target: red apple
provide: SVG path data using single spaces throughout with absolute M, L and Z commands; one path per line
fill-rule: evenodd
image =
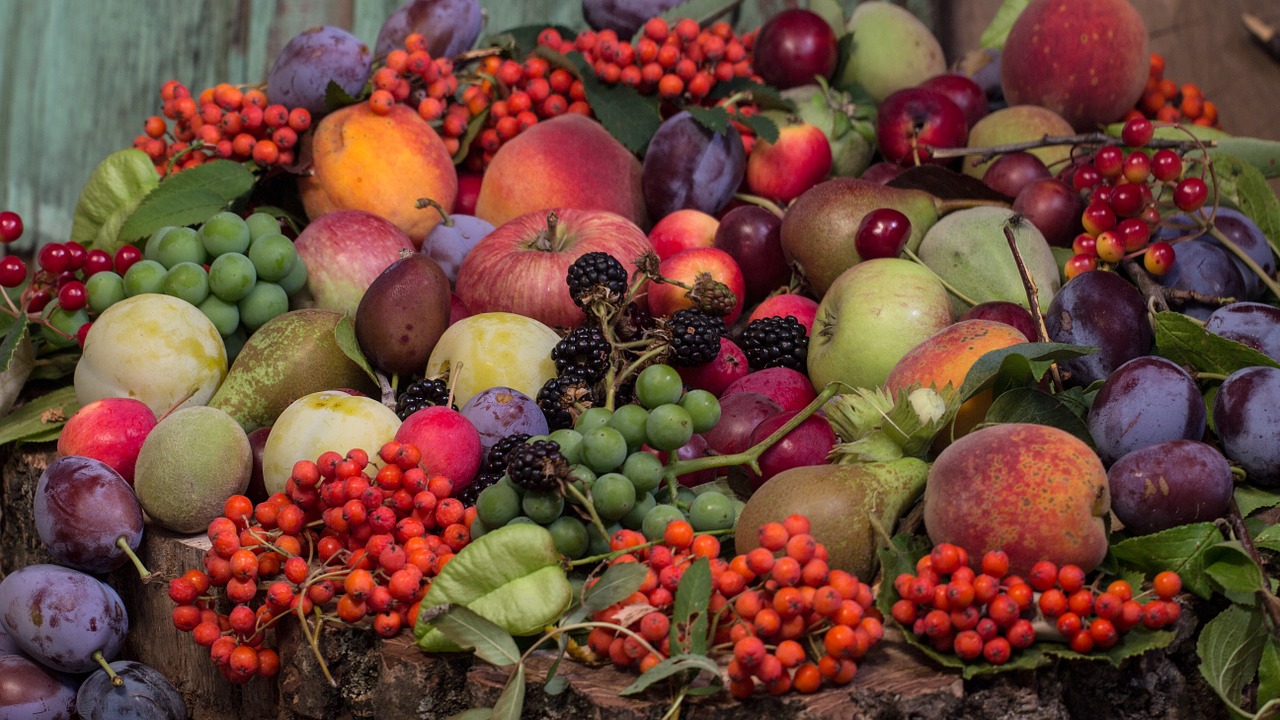
M 660 261 L 683 250 L 695 248 L 712 246 L 720 221 L 713 216 L 696 209 L 686 208 L 670 213 L 657 222 L 650 231 L 648 237 Z
M 677 281 L 691 288 L 700 280 L 710 279 L 725 284 L 736 298 L 735 306 L 724 318 L 727 325 L 732 326 L 742 312 L 745 295 L 745 283 L 742 272 L 735 260 L 725 251 L 714 248 L 695 248 L 677 253 L 659 263 L 659 272 L 663 278 Z M 657 317 L 664 317 L 682 309 L 693 307 L 694 303 L 688 296 L 688 291 L 681 287 L 670 283 L 651 283 L 648 288 L 648 302 L 651 314 Z
M 822 16 L 806 9 L 788 9 L 778 13 L 767 20 L 758 30 L 754 46 L 754 67 L 766 84 L 782 89 L 813 83 L 816 75 L 830 80 L 836 69 L 839 51 L 835 32 Z
M 752 372 L 733 382 L 721 395 L 721 399 L 740 392 L 760 393 L 774 401 L 784 410 L 800 410 L 818 396 L 812 384 L 804 373 L 785 367 L 773 367 Z
M 882 155 L 888 160 L 908 167 L 920 164 L 946 164 L 950 160 L 937 160 L 932 157 L 931 149 L 964 147 L 969 127 L 962 110 L 946 96 L 932 90 L 914 87 L 900 90 L 889 95 L 877 109 L 876 136 Z
M 359 210 L 337 210 L 323 215 L 310 222 L 294 241 L 300 259 L 306 264 L 308 275 L 306 286 L 318 307 L 355 315 L 360 300 L 368 286 L 389 266 L 399 258 L 401 250 L 416 251 L 413 241 L 403 232 L 389 221 L 371 213 Z
M 989 113 L 989 103 L 985 92 L 980 85 L 969 76 L 958 73 L 944 73 L 927 79 L 918 85 L 920 87 L 938 92 L 948 97 L 961 109 L 965 116 L 969 127 Z
M 722 337 L 718 356 L 709 363 L 691 367 L 677 367 L 678 372 L 686 386 L 691 389 L 701 389 L 710 392 L 718 397 L 731 383 L 750 372 L 748 361 L 743 350 L 729 338 Z
M 816 126 L 802 122 L 785 123 L 780 127 L 777 141 L 772 143 L 762 138 L 757 140 L 747 160 L 746 179 L 748 190 L 754 194 L 786 203 L 823 180 L 830 174 L 832 165 L 831 145 L 826 135 Z
M 84 405 L 68 418 L 58 438 L 57 449 L 61 456 L 83 456 L 98 460 L 111 467 L 132 485 L 137 457 L 144 440 L 157 423 L 156 416 L 147 404 L 132 398 L 112 398 L 95 400 Z
M 449 325 L 452 325 L 460 320 L 470 316 L 472 314 L 467 306 L 456 293 L 451 293 L 451 300 Z
M 471 313 L 510 312 L 526 315 L 552 327 L 573 327 L 582 323 L 583 313 L 570 296 L 566 278 L 569 266 L 582 255 L 596 251 L 605 252 L 617 258 L 627 269 L 630 276 L 634 276 L 636 260 L 653 249 L 645 233 L 630 220 L 609 211 L 563 208 L 528 213 L 500 225 L 473 248 L 464 261 L 457 277 L 456 291 Z
M 818 306 L 818 302 L 807 296 L 787 292 L 777 294 L 767 298 L 758 305 L 749 316 L 748 322 L 767 317 L 795 317 L 806 329 L 806 334 L 811 332 Z
M 774 213 L 756 205 L 743 205 L 730 211 L 723 216 L 715 236 L 714 246 L 728 253 L 734 258 L 743 274 L 748 299 L 753 300 L 761 298 L 787 283 L 791 275 L 791 270 L 782 249 L 780 231 L 782 219 Z
M 459 412 L 445 406 L 432 406 L 415 411 L 404 420 L 395 434 L 394 441 L 413 444 L 421 451 L 423 468 L 429 476 L 442 475 L 452 480 L 454 492 L 459 491 L 472 481 L 479 469 L 482 458 L 482 441 L 479 433 L 473 424 Z

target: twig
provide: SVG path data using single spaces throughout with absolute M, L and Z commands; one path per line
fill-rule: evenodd
M 1236 501 L 1232 498 L 1225 518 L 1239 541 L 1243 549 L 1250 558 L 1258 567 L 1265 579 L 1265 566 L 1261 557 L 1245 524 Z M 1270 619 L 1273 628 L 1280 628 L 1280 600 L 1264 586 L 1257 590 L 1264 610 Z
M 1120 138 L 1101 132 L 1068 135 L 1043 135 L 1039 139 L 993 146 L 970 148 L 930 148 L 933 158 L 938 159 L 972 156 L 979 156 L 979 162 L 988 160 L 998 155 L 1014 152 L 1061 145 L 1104 145 L 1117 143 Z M 1185 141 L 1156 138 L 1148 142 L 1146 147 L 1155 148 L 1169 148 L 1183 150 L 1201 149 L 1216 146 L 1216 141 Z
M 1042 342 L 1049 342 L 1049 336 L 1043 313 L 1039 304 L 1037 287 L 1020 253 L 1013 230 L 1015 222 L 1024 222 L 1020 216 L 1015 215 L 1004 224 L 1003 231 L 1024 286 L 1031 312 L 1036 323 L 1037 341 Z M 1061 393 L 1064 389 L 1064 384 L 1056 361 L 1049 367 L 1055 390 Z
M 1155 304 L 1155 311 L 1170 311 L 1166 295 L 1166 288 L 1158 284 L 1145 269 L 1138 265 L 1134 259 L 1125 259 L 1119 264 L 1151 304 Z

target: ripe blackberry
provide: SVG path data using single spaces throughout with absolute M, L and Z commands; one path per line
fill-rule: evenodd
M 550 440 L 537 440 L 522 444 L 512 449 L 507 455 L 507 474 L 515 484 L 527 490 L 544 492 L 558 489 L 562 480 L 568 477 L 571 468 L 569 462 L 559 451 L 559 444 Z
M 486 455 L 481 469 L 482 473 L 502 475 L 507 468 L 506 456 L 512 449 L 526 442 L 531 436 L 526 433 L 513 433 L 499 439 L 490 449 Z
M 581 375 L 570 371 L 548 380 L 537 394 L 536 402 L 546 418 L 550 430 L 572 428 L 581 409 L 594 405 L 595 399 L 592 383 Z
M 684 309 L 674 312 L 666 324 L 671 337 L 669 362 L 674 365 L 690 367 L 705 364 L 715 359 L 719 355 L 721 338 L 727 334 L 727 329 L 722 319 L 696 309 Z
M 594 300 L 601 299 L 616 302 L 627 292 L 627 272 L 624 266 L 615 258 L 607 253 L 598 251 L 584 254 L 571 264 L 567 272 L 566 279 L 572 299 L 581 308 L 585 308 Z
M 808 341 L 805 328 L 794 316 L 771 316 L 752 321 L 743 329 L 739 342 L 751 369 L 756 370 L 774 367 L 785 367 L 804 372 L 806 368 Z
M 498 482 L 502 478 L 502 473 L 481 472 L 455 496 L 466 506 L 474 506 L 480 493 L 488 487 Z
M 449 388 L 444 379 L 436 378 L 423 378 L 410 383 L 396 399 L 396 411 L 399 418 L 403 420 L 417 410 L 432 406 L 445 405 L 449 399 Z M 457 410 L 456 404 L 449 406 Z
M 554 346 L 551 355 L 559 374 L 576 373 L 591 383 L 603 377 L 607 369 L 612 347 L 599 328 L 592 326 L 583 326 L 574 329 Z

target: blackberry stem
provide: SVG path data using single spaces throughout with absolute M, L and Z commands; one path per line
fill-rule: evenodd
M 601 533 L 603 537 L 608 538 L 609 534 L 601 519 L 598 515 L 590 498 L 584 495 L 570 482 L 564 482 L 563 485 L 567 494 L 571 494 L 576 499 L 585 507 L 590 517 L 592 523 Z

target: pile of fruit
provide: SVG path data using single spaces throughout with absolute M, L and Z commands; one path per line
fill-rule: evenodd
M 491 716 L 518 718 L 529 681 L 555 692 L 559 661 L 612 665 L 634 677 L 622 694 L 669 698 L 668 716 L 701 693 L 728 704 L 758 696 L 842 692 L 887 644 L 910 645 L 938 669 L 967 678 L 1093 657 L 1118 665 L 1196 634 L 1200 671 L 1225 703 L 1244 716 L 1275 706 L 1276 600 L 1274 591 L 1280 476 L 1280 203 L 1265 181 L 1280 157 L 1278 143 L 1226 135 L 1200 89 L 1172 83 L 1128 0 L 1077 0 L 1089 13 L 1035 0 L 1001 34 L 997 79 L 950 70 L 930 29 L 894 3 L 860 2 L 850 15 L 790 8 L 748 29 L 691 6 L 583 1 L 590 28 L 526 27 L 479 41 L 481 6 L 476 0 L 410 0 L 389 17 L 373 48 L 340 27 L 308 29 L 285 45 L 262 85 L 220 84 L 196 93 L 172 79 L 134 144 L 103 159 L 85 186 L 70 239 L 0 260 L 9 326 L 3 346 L 3 437 L 58 445 L 34 492 L 34 530 L 55 563 L 8 569 L 0 589 L 0 718 L 48 707 L 85 717 L 186 718 L 182 679 L 122 655 L 129 622 L 118 583 L 164 583 L 186 648 L 231 683 L 274 682 L 314 659 L 331 683 L 323 630 L 338 624 L 385 639 L 409 635 L 425 653 L 467 652 L 512 674 Z M 155 527 L 207 544 L 198 566 L 148 571 L 135 555 Z M 1091 16 L 1107 17 L 1114 40 L 1075 46 Z M 0 242 L 23 236 L 22 218 L 1 212 Z M 558 658 L 544 678 L 525 665 L 534 652 Z M 303 660 L 282 651 L 286 632 L 302 638 Z

